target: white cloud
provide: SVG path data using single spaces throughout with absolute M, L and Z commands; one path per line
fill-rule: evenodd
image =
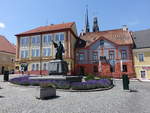
M 5 28 L 5 24 L 1 22 L 0 23 L 0 29 L 3 28 L 1 29 Z

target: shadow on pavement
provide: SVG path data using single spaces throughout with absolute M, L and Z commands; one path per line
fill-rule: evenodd
M 36 98 L 36 99 L 43 100 L 47 100 L 56 99 L 60 97 L 61 96 L 56 96 L 52 97 L 42 99 L 37 97 Z
M 0 96 L 0 98 L 4 98 L 4 96 Z
M 138 92 L 138 90 L 136 90 L 130 89 L 130 92 Z

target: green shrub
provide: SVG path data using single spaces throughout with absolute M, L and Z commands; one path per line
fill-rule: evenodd
M 30 85 L 35 86 L 39 86 L 39 83 L 33 83 Z
M 70 87 L 70 83 L 68 82 L 61 81 L 57 83 L 56 84 L 55 82 L 56 88 L 61 89 L 69 89 Z
M 95 75 L 91 74 L 87 74 L 89 75 L 86 75 L 85 79 L 86 81 L 89 80 L 94 80 L 95 79 Z
M 102 79 L 106 79 L 104 78 L 111 80 L 112 80 L 113 77 L 111 76 L 105 76 L 103 75 L 102 77 L 102 75 L 98 78 Z
M 23 82 L 21 83 L 16 83 L 20 85 L 28 86 L 31 85 L 27 82 Z
M 93 79 L 98 80 L 102 79 L 101 78 L 97 76 Z

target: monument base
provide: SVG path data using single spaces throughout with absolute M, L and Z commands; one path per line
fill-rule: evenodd
M 80 82 L 82 81 L 82 77 L 80 76 L 75 76 L 67 75 L 68 71 L 68 65 L 66 61 L 62 60 L 53 60 L 49 62 L 48 67 L 48 71 L 50 76 L 36 77 L 31 77 L 28 79 L 35 80 L 44 80 L 42 79 L 47 80 L 52 80 L 63 81 L 67 81 L 71 83 L 74 82 Z
M 50 61 L 48 65 L 48 69 L 49 75 L 67 75 L 68 69 L 68 65 L 66 61 L 62 60 L 54 60 Z

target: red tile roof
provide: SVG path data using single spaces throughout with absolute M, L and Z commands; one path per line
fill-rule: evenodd
M 0 52 L 4 52 L 9 53 L 16 54 L 16 46 L 10 43 L 4 36 L 0 35 Z
M 91 45 L 92 44 L 97 40 L 103 37 L 104 38 L 107 40 L 108 40 L 116 44 L 117 45 L 124 45 L 133 44 L 133 41 L 131 35 L 129 31 L 125 31 L 121 29 L 117 29 L 113 30 L 103 31 L 97 32 L 93 32 L 87 33 L 84 35 L 79 37 L 82 39 L 86 41 L 86 47 Z
M 71 23 L 56 24 L 57 25 L 44 26 L 38 27 L 34 29 L 24 32 L 20 33 L 21 34 L 16 34 L 16 36 L 29 35 L 37 33 L 40 33 L 53 31 L 62 30 L 71 28 L 73 24 L 76 24 L 73 22 L 69 22 Z

